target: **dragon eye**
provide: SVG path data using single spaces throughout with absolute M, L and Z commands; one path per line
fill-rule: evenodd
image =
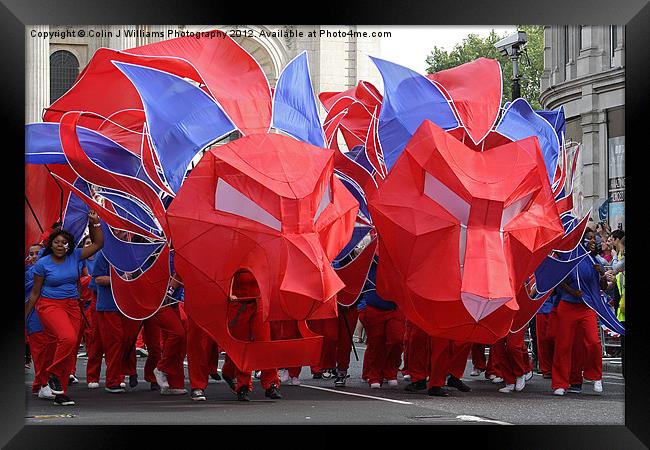
M 237 215 L 249 219 L 267 226 L 281 232 L 281 222 L 248 197 L 219 177 L 217 184 L 217 188 L 215 194 L 215 210 Z
M 331 202 L 331 186 L 329 181 L 328 183 L 322 197 L 314 218 L 314 222 L 316 222 L 320 216 L 321 214 L 325 209 Z
M 460 222 L 459 251 L 461 277 L 463 274 L 466 245 L 467 227 L 470 213 L 470 204 L 468 203 L 440 181 L 427 172 L 425 172 L 424 194 L 446 210 Z

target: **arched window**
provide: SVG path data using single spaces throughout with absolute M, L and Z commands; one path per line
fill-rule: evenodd
M 60 50 L 50 54 L 50 103 L 52 103 L 64 94 L 73 84 L 79 72 L 79 63 L 77 59 L 70 51 Z

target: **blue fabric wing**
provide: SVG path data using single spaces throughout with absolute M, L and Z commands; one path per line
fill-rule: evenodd
M 273 99 L 273 110 L 271 126 L 283 131 L 300 140 L 319 147 L 326 147 L 323 129 L 319 117 L 317 104 L 310 78 L 308 66 L 307 53 L 303 52 L 299 55 L 286 66 L 278 78 Z
M 518 98 L 508 106 L 495 130 L 514 141 L 524 139 L 535 135 L 538 139 L 544 160 L 549 180 L 552 184 L 560 148 L 560 142 L 555 129 L 550 123 L 535 112 L 526 100 L 522 98 Z
M 352 251 L 371 230 L 372 228 L 368 226 L 356 226 L 354 227 L 352 236 L 350 240 L 336 258 L 334 259 L 333 264 L 336 269 L 343 258 L 348 256 Z
M 381 74 L 384 84 L 384 96 L 379 119 L 378 133 L 387 169 L 390 170 L 402 152 L 407 143 L 424 120 L 429 120 L 445 130 L 460 126 L 448 101 L 438 87 L 431 81 L 424 76 L 402 66 L 377 58 L 370 57 Z
M 75 237 L 75 245 L 78 245 L 82 238 L 85 230 L 88 224 L 88 207 L 78 196 L 71 192 L 69 198 L 64 216 L 63 229 L 68 231 Z M 74 186 L 83 192 L 89 197 L 92 197 L 87 183 L 82 178 L 79 178 L 74 182 Z
M 130 152 L 125 148 L 114 141 L 95 131 L 82 127 L 77 127 L 77 134 L 82 148 L 89 158 L 96 164 L 106 170 L 139 179 L 153 188 L 157 192 L 161 190 L 148 178 L 142 167 L 140 158 Z M 26 148 L 25 157 L 26 163 L 37 164 L 68 164 L 60 142 L 58 123 L 35 123 L 26 125 Z
M 162 232 L 159 227 L 150 215 L 135 201 L 123 195 L 102 190 L 101 195 L 109 200 L 115 208 L 115 211 L 119 216 L 155 233 L 161 234 Z
M 365 147 L 361 146 L 356 146 L 351 150 L 343 154 L 347 157 L 365 169 L 371 174 L 376 171 L 368 159 L 365 151 Z
M 336 174 L 339 179 L 359 203 L 361 212 L 366 218 L 371 219 L 371 217 L 367 205 L 367 201 L 363 192 L 361 188 L 354 182 L 344 175 L 337 171 Z
M 608 328 L 613 331 L 625 336 L 625 329 L 622 324 L 618 321 L 614 312 L 606 302 L 602 295 L 598 281 L 598 277 L 594 277 L 590 282 L 587 282 L 579 276 L 579 271 L 576 271 L 576 277 L 578 281 L 578 288 L 583 291 L 583 295 L 582 299 L 585 304 L 595 311 Z M 594 261 L 590 258 L 584 263 L 593 265 Z
M 237 129 L 214 99 L 199 88 L 179 77 L 156 69 L 113 61 L 116 66 L 126 75 L 133 84 L 141 97 L 151 137 L 166 179 L 171 189 L 175 192 L 179 190 L 190 162 L 196 154 L 209 145 Z
M 545 119 L 552 125 L 555 130 L 557 136 L 560 143 L 562 142 L 566 129 L 566 121 L 564 112 L 564 108 L 562 106 L 555 110 L 542 110 L 534 111 L 540 116 Z
M 587 252 L 582 245 L 578 245 L 575 249 L 570 252 L 558 252 L 558 256 L 554 258 L 548 255 L 535 271 L 536 288 L 539 293 L 546 293 L 561 283 L 580 263 L 587 256 Z
M 102 252 L 111 265 L 121 272 L 132 272 L 142 267 L 145 262 L 152 254 L 161 248 L 165 244 L 161 242 L 147 243 L 133 243 L 125 242 L 115 237 L 109 227 L 101 220 L 104 237 L 104 244 Z

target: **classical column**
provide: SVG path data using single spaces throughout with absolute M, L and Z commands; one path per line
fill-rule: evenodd
M 39 33 L 43 33 L 47 36 L 49 29 L 49 25 L 38 25 L 26 28 L 26 59 L 25 57 L 26 71 L 25 88 L 26 92 L 25 117 L 26 123 L 41 122 L 43 110 L 50 104 L 50 75 L 49 52 L 49 37 L 31 37 L 31 31 L 32 29 Z
M 116 50 L 123 50 L 135 47 L 137 46 L 137 38 L 133 36 L 128 37 L 124 35 L 124 30 L 134 30 L 138 28 L 134 25 L 112 25 L 108 28 L 112 35 L 109 38 L 109 48 Z

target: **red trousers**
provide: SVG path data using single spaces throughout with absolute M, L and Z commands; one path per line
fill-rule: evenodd
M 49 376 L 46 370 L 52 362 L 56 347 L 56 341 L 54 337 L 50 335 L 45 331 L 32 333 L 28 336 L 28 340 L 34 368 L 35 375 L 32 387 L 32 393 L 38 393 L 41 387 L 47 384 Z
M 282 340 L 299 338 L 301 337 L 297 322 L 293 320 L 284 320 L 280 321 L 274 321 L 270 323 L 271 337 L 272 340 Z M 293 378 L 294 377 L 298 378 L 301 372 L 302 366 L 286 368 L 288 371 L 289 377 Z
M 397 380 L 397 373 L 401 364 L 401 357 L 403 349 L 403 342 L 405 331 L 405 318 L 402 312 L 398 310 L 382 310 L 368 305 L 360 312 L 359 317 L 366 331 L 367 339 L 367 344 L 363 362 L 364 372 L 363 377 L 368 380 L 368 384 L 380 383 L 384 380 Z
M 424 381 L 429 374 L 431 357 L 430 348 L 430 337 L 422 330 L 414 324 L 407 321 L 405 355 L 408 355 L 408 372 L 411 376 L 411 382 Z
M 554 348 L 554 339 L 549 332 L 549 323 L 551 319 L 551 313 L 547 314 L 537 314 L 536 317 L 537 345 L 537 352 L 540 371 L 544 374 L 550 374 L 553 360 Z
M 229 325 L 229 331 L 234 338 L 245 341 L 262 340 L 271 340 L 271 329 L 269 323 L 262 322 L 261 315 L 257 313 L 257 302 L 228 302 L 227 318 Z M 222 374 L 237 381 L 237 389 L 245 386 L 252 392 L 252 382 L 251 373 L 242 371 L 235 365 L 227 354 L 222 369 Z M 260 379 L 263 389 L 268 389 L 273 385 L 280 386 L 280 381 L 278 375 L 277 368 L 262 369 Z
M 122 363 L 126 346 L 123 339 L 125 339 L 123 326 L 124 322 L 124 316 L 118 311 L 95 311 L 96 325 L 99 331 L 99 346 L 103 352 L 106 364 L 106 372 L 105 383 L 107 387 L 119 386 L 123 382 L 125 373 Z M 92 370 L 89 356 L 88 371 L 88 382 L 99 382 L 99 367 L 92 366 Z M 101 367 L 101 355 L 98 362 Z M 135 373 L 130 371 L 129 375 Z
M 593 310 L 582 303 L 578 304 L 561 301 L 557 307 L 557 315 L 555 321 L 555 345 L 552 368 L 552 389 L 562 388 L 567 389 L 571 383 L 577 384 L 582 382 L 582 375 L 579 379 L 571 380 L 577 377 L 577 373 L 584 371 L 583 376 L 593 381 L 602 379 L 602 352 L 596 314 Z M 574 376 L 571 376 L 573 370 Z
M 507 384 L 515 384 L 516 378 L 522 376 L 531 370 L 530 358 L 524 340 L 525 328 L 516 333 L 510 333 L 505 337 L 497 341 L 491 348 L 497 358 L 495 362 L 499 374 Z
M 89 333 L 85 336 L 87 357 L 86 378 L 88 383 L 93 382 L 99 382 L 102 359 L 105 351 L 98 321 L 98 313 L 96 310 L 96 297 L 85 313 L 92 325 Z M 121 342 L 121 326 L 120 329 L 120 333 L 118 336 Z
M 458 378 L 462 377 L 466 366 L 472 343 L 453 341 L 445 338 L 437 337 L 430 337 L 430 370 L 428 388 L 435 387 L 441 387 L 445 385 L 447 376 L 450 374 Z
M 191 389 L 206 389 L 208 384 L 210 374 L 217 373 L 217 366 L 219 354 L 218 344 L 192 320 L 188 316 L 187 321 L 187 349 L 188 371 Z
M 137 342 L 137 336 L 142 333 L 146 343 L 148 355 L 145 364 L 144 370 L 145 380 L 149 382 L 157 382 L 153 372 L 161 358 L 162 344 L 160 327 L 150 318 L 143 321 L 132 320 L 122 316 L 123 339 L 122 362 L 122 369 L 123 373 L 129 375 L 137 373 L 136 355 L 134 342 Z
M 165 373 L 169 382 L 170 389 L 179 389 L 184 387 L 184 370 L 183 363 L 186 352 L 186 333 L 178 307 L 169 307 L 162 307 L 151 319 L 160 328 L 163 338 L 162 354 L 160 360 L 157 365 L 158 370 Z
M 349 367 L 353 342 L 352 343 L 352 338 L 357 322 L 359 316 L 359 312 L 354 305 L 349 307 L 338 305 L 338 338 L 335 345 L 336 368 L 341 371 L 347 371 Z
M 69 378 L 74 366 L 78 347 L 77 343 L 78 334 L 80 329 L 81 315 L 78 299 L 52 299 L 41 297 L 36 302 L 37 313 L 46 332 L 55 337 L 56 345 L 51 364 L 46 369 L 48 376 L 52 374 L 58 377 L 61 383 L 64 393 L 67 393 Z
M 485 350 L 486 346 L 485 344 L 473 343 L 471 349 L 471 355 L 473 367 L 476 369 L 479 369 L 486 372 L 487 366 L 487 362 L 485 354 Z
M 308 326 L 313 332 L 323 336 L 323 341 L 321 357 L 319 364 L 316 366 L 311 366 L 311 374 L 322 372 L 336 367 L 336 358 L 338 335 L 339 331 L 338 318 L 330 318 L 328 319 L 308 320 Z

